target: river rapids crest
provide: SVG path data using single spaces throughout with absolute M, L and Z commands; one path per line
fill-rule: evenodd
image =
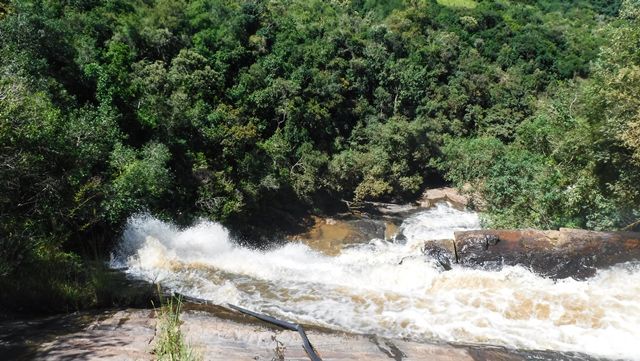
M 110 261 L 113 267 L 124 268 L 131 276 L 160 284 L 177 292 L 221 304 L 232 303 L 277 317 L 301 323 L 317 325 L 343 331 L 417 340 L 499 345 L 511 348 L 581 352 L 600 357 L 640 360 L 640 264 L 630 263 L 599 271 L 596 276 L 585 281 L 571 279 L 553 280 L 539 276 L 522 267 L 505 267 L 498 271 L 470 269 L 454 265 L 452 270 L 444 271 L 436 261 L 421 255 L 423 240 L 453 238 L 453 231 L 481 228 L 477 214 L 459 210 L 443 203 L 407 217 L 400 227 L 407 242 L 396 243 L 376 238 L 364 243 L 345 245 L 337 255 L 330 256 L 299 242 L 291 242 L 276 248 L 261 251 L 236 245 L 225 228 L 218 223 L 201 221 L 191 227 L 182 229 L 148 215 L 135 216 L 129 219 L 120 244 Z

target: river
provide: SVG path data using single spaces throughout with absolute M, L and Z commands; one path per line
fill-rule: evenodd
M 421 255 L 423 240 L 452 238 L 455 230 L 480 229 L 479 215 L 442 203 L 433 208 L 412 213 L 403 220 L 400 229 L 407 239 L 400 242 L 376 239 L 354 244 L 344 244 L 336 254 L 323 253 L 321 247 L 293 241 L 269 250 L 256 250 L 236 245 L 225 228 L 218 223 L 203 221 L 182 229 L 148 215 L 135 216 L 129 220 L 118 249 L 112 257 L 112 266 L 122 268 L 133 277 L 158 283 L 177 292 L 223 305 L 231 303 L 280 318 L 344 331 L 415 340 L 496 345 L 517 349 L 575 351 L 606 358 L 640 360 L 640 265 L 636 263 L 623 264 L 598 272 L 594 277 L 580 281 L 572 279 L 554 280 L 539 276 L 522 267 L 504 267 L 499 272 L 454 266 L 447 272 L 434 260 Z

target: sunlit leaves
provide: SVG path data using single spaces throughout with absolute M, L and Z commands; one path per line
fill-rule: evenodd
M 114 174 L 109 191 L 108 196 L 104 201 L 104 207 L 111 220 L 117 220 L 127 216 L 133 212 L 144 210 L 160 201 L 170 188 L 171 176 L 166 164 L 170 157 L 167 147 L 158 143 L 150 143 L 138 151 L 117 143 L 110 157 L 110 166 L 114 169 Z

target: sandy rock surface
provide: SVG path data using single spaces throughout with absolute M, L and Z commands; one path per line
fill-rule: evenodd
M 183 315 L 183 333 L 197 352 L 206 360 L 309 360 L 302 346 L 301 338 L 296 332 L 274 328 L 266 324 L 244 324 L 229 320 L 218 320 L 212 323 L 209 313 L 191 312 Z M 446 345 L 421 344 L 383 339 L 372 336 L 351 335 L 342 333 L 329 333 L 317 330 L 308 330 L 307 335 L 323 360 L 421 360 L 447 361 L 452 360 L 474 360 L 467 351 Z
M 0 322 L 0 360 L 154 360 L 153 349 L 156 333 L 155 311 L 147 309 L 127 309 L 90 314 L 86 313 L 52 317 L 36 320 L 20 320 Z M 289 331 L 217 306 L 187 305 L 181 315 L 182 324 L 181 329 L 187 342 L 202 360 L 309 360 L 303 348 L 300 336 L 295 331 Z M 500 360 L 504 361 L 543 360 L 596 360 L 586 355 L 559 353 L 544 351 L 511 350 L 500 347 L 441 344 L 382 338 L 371 335 L 356 335 L 315 328 L 309 328 L 306 333 L 317 352 L 325 361 L 334 360 L 408 361 L 415 360 L 446 361 L 477 361 Z
M 123 310 L 105 318 L 97 318 L 86 327 L 77 332 L 57 337 L 53 340 L 40 345 L 36 358 L 51 360 L 91 360 L 95 359 L 106 360 L 153 360 L 152 350 L 156 329 L 156 321 L 153 310 Z

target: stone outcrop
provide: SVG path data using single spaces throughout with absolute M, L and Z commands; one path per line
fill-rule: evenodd
M 464 209 L 469 204 L 469 199 L 465 196 L 459 193 L 457 189 L 449 187 L 440 188 L 428 189 L 427 188 L 418 202 L 419 206 L 425 208 L 429 208 L 440 202 L 449 202 L 455 207 L 459 209 Z
M 467 266 L 497 269 L 505 265 L 522 265 L 530 268 L 537 273 L 552 278 L 563 278 L 572 277 L 580 279 L 592 276 L 598 269 L 633 260 L 640 260 L 640 232 L 600 232 L 562 228 L 556 231 L 522 230 L 488 230 L 455 232 L 455 240 L 433 242 L 426 242 L 424 252 L 435 257 L 442 265 L 447 260 Z
M 426 241 L 422 249 L 423 254 L 435 260 L 440 266 L 444 270 L 450 270 L 453 263 L 456 263 L 454 240 L 432 240 L 430 241 Z

